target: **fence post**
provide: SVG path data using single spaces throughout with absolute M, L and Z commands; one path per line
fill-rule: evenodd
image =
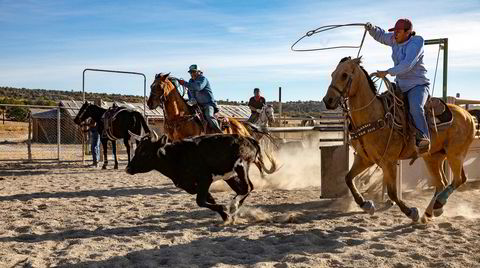
M 321 198 L 337 198 L 343 196 L 348 193 L 348 188 L 345 182 L 344 177 L 349 169 L 349 165 L 350 161 L 349 156 L 349 146 L 350 145 L 346 144 L 341 146 L 336 146 L 320 147 L 321 161 Z
M 32 116 L 31 111 L 29 111 L 28 116 L 29 120 L 28 131 L 28 139 L 27 143 L 28 155 L 28 161 L 31 162 L 32 160 L 31 146 L 31 142 L 32 134 L 31 136 L 32 128 Z
M 57 110 L 57 161 L 60 162 L 60 154 L 61 134 L 61 118 L 60 105 L 59 103 Z

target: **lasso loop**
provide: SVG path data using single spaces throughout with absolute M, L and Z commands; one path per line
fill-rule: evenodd
M 338 46 L 322 48 L 300 49 L 295 48 L 295 47 L 300 41 L 306 37 L 310 37 L 316 34 L 326 31 L 341 27 L 352 26 L 360 26 L 365 27 L 366 23 L 350 23 L 352 24 L 330 25 L 322 26 L 316 29 L 308 31 L 305 35 L 301 37 L 291 46 L 291 50 L 294 51 L 299 52 L 316 51 L 332 49 L 343 48 L 359 48 L 357 58 L 360 53 L 361 48 L 362 48 L 366 33 L 366 29 L 365 31 L 360 45 L 358 46 Z

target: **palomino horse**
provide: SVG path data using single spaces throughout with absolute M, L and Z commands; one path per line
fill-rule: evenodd
M 398 159 L 408 159 L 417 157 L 414 145 L 414 136 L 409 136 L 406 145 L 400 132 L 392 129 L 392 124 L 384 109 L 382 102 L 377 96 L 375 85 L 366 71 L 360 65 L 361 59 L 343 58 L 332 75 L 332 81 L 323 100 L 328 109 L 335 109 L 341 102 L 343 108 L 349 112 L 351 126 L 354 130 L 385 119 L 384 127 L 372 131 L 351 141 L 356 152 L 353 165 L 345 178 L 347 184 L 357 204 L 365 211 L 373 215 L 375 208 L 372 201 L 365 201 L 353 183 L 353 179 L 363 171 L 376 163 L 383 171 L 383 181 L 386 185 L 390 199 L 396 203 L 404 214 L 414 221 L 418 221 L 419 215 L 417 207 L 408 207 L 405 202 L 397 198 L 396 183 L 397 163 Z M 431 148 L 428 154 L 422 155 L 431 176 L 435 193 L 422 218 L 422 222 L 430 221 L 432 214 L 439 217 L 443 212 L 443 207 L 454 190 L 466 182 L 467 178 L 463 168 L 463 163 L 470 145 L 474 139 L 475 127 L 474 121 L 471 115 L 459 106 L 447 104 L 453 115 L 452 124 L 444 130 L 436 132 L 431 130 Z M 441 165 L 446 157 L 453 173 L 453 179 L 451 184 L 446 187 L 447 181 Z
M 160 74 L 155 75 L 155 79 L 151 86 L 151 90 L 149 98 L 147 102 L 149 109 L 154 109 L 159 106 L 163 107 L 165 119 L 165 132 L 169 139 L 173 141 L 180 140 L 185 138 L 204 134 L 204 128 L 200 122 L 196 119 L 196 115 L 192 112 L 190 110 L 186 102 L 179 93 L 168 74 Z M 229 126 L 223 129 L 225 134 L 238 134 L 242 136 L 250 136 L 249 130 L 244 125 L 234 118 L 228 118 Z
M 116 145 L 113 142 L 118 139 L 123 139 L 128 155 L 128 162 L 130 162 L 130 147 L 129 140 L 131 136 L 130 133 L 135 133 L 137 136 L 141 134 L 142 127 L 145 133 L 149 133 L 150 130 L 142 114 L 137 111 L 130 110 L 123 107 L 118 107 L 112 110 L 108 110 L 93 104 L 91 104 L 86 101 L 82 106 L 74 120 L 75 124 L 80 124 L 89 118 L 96 122 L 100 136 L 100 139 L 103 147 L 104 161 L 102 169 L 106 169 L 108 164 L 107 151 L 107 144 L 108 140 L 112 141 L 112 147 Z M 118 169 L 118 164 L 117 155 L 114 153 L 114 169 Z

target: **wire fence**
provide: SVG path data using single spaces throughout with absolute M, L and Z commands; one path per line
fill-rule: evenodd
M 89 132 L 84 130 L 73 121 L 79 109 L 70 107 L 48 106 L 20 105 L 0 104 L 0 110 L 3 111 L 0 126 L 0 161 L 57 161 L 61 162 L 80 161 L 92 161 L 91 155 L 90 136 Z M 117 156 L 121 162 L 128 159 L 123 142 L 117 142 Z M 108 143 L 108 151 L 111 152 L 111 143 Z M 106 156 L 113 159 L 112 153 L 110 153 Z

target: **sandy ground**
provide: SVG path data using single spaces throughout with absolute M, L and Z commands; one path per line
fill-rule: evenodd
M 262 181 L 252 172 L 257 189 L 247 198 L 237 225 L 223 226 L 219 215 L 207 209 L 197 207 L 194 197 L 178 189 L 166 178 L 155 172 L 130 176 L 122 170 L 103 170 L 71 164 L 65 165 L 10 163 L 0 163 L 0 267 L 278 267 L 480 267 L 479 189 L 473 184 L 453 194 L 445 208 L 445 214 L 426 225 L 412 223 L 396 206 L 371 216 L 360 211 L 349 197 L 335 200 L 320 199 L 318 161 L 311 156 L 310 163 L 303 158 L 303 170 L 295 171 L 287 165 Z M 417 193 L 403 196 L 409 203 L 417 206 L 423 213 L 432 193 Z M 226 203 L 234 196 L 223 184 L 212 187 L 213 194 L 219 203 Z

